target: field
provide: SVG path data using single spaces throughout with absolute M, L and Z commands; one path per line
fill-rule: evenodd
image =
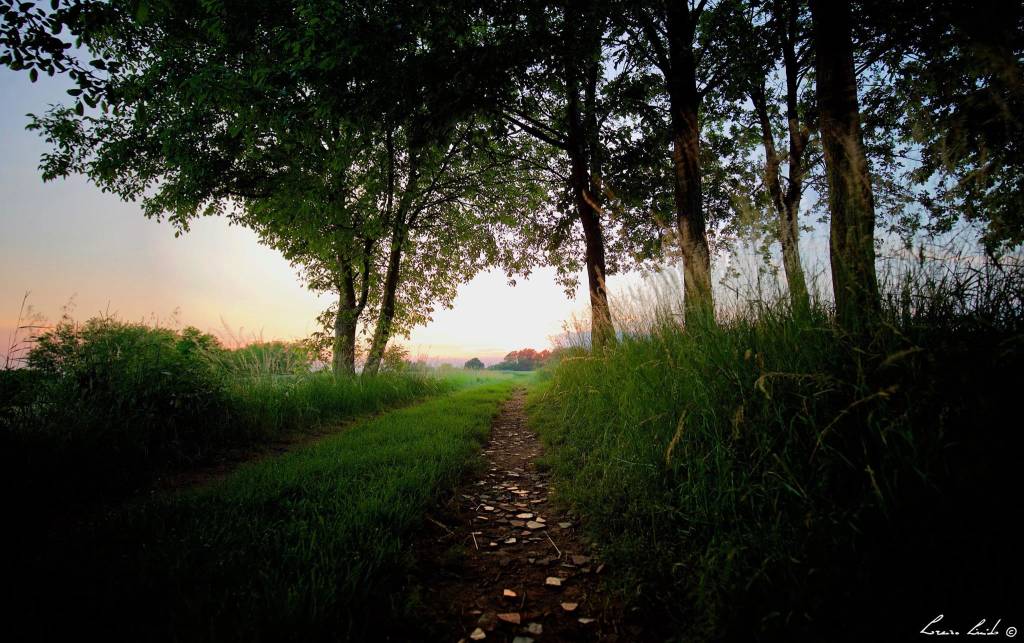
M 35 341 L 24 368 L 1 372 L 4 502 L 13 528 L 3 532 L 4 547 L 20 553 L 7 578 L 19 587 L 18 598 L 6 607 L 11 618 L 41 641 L 59 636 L 72 623 L 124 640 L 233 640 L 343 637 L 358 641 L 372 614 L 385 615 L 401 605 L 402 572 L 410 565 L 406 535 L 422 522 L 425 509 L 471 469 L 500 402 L 531 375 L 459 370 L 386 372 L 375 376 L 347 377 L 311 371 L 302 347 L 271 343 L 224 350 L 208 335 L 99 318 L 80 325 L 69 320 Z M 47 618 L 55 609 L 72 620 Z
M 376 618 L 398 617 L 401 612 L 402 574 L 409 564 L 408 536 L 432 501 L 455 484 L 473 462 L 499 404 L 522 378 L 487 375 L 461 378 L 459 390 L 376 418 L 358 421 L 341 432 L 277 457 L 245 464 L 227 478 L 204 487 L 134 503 L 103 519 L 78 526 L 73 534 L 53 534 L 48 542 L 33 544 L 9 578 L 18 582 L 20 597 L 13 612 L 41 639 L 62 635 L 69 624 L 131 640 L 303 640 L 333 638 L 364 640 L 364 630 Z M 55 609 L 64 616 L 57 620 L 47 618 Z
M 0 372 L 0 438 L 4 489 L 10 493 L 8 501 L 30 511 L 35 507 L 88 502 L 92 499 L 132 495 L 164 476 L 212 464 L 231 452 L 248 449 L 322 433 L 343 422 L 453 390 L 470 380 L 456 377 L 443 379 L 415 373 L 383 373 L 370 378 L 335 377 L 324 371 L 312 372 L 308 356 L 297 347 L 271 343 L 230 350 L 221 347 L 214 338 L 191 329 L 179 331 L 99 318 L 80 324 L 68 320 L 40 338 L 28 356 L 26 368 Z
M 5 495 L 16 528 L 5 531 L 5 546 L 20 554 L 8 573 L 19 594 L 9 605 L 13 620 L 48 641 L 83 626 L 121 640 L 377 640 L 474 627 L 476 617 L 434 605 L 424 555 L 443 581 L 447 569 L 461 570 L 461 595 L 492 594 L 497 559 L 521 580 L 534 577 L 515 551 L 546 551 L 549 543 L 528 530 L 517 537 L 491 536 L 499 556 L 464 564 L 470 542 L 479 551 L 490 523 L 478 514 L 488 501 L 522 513 L 491 498 L 481 451 L 500 408 L 518 390 L 526 389 L 528 426 L 539 434 L 547 451 L 537 460 L 519 438 L 503 434 L 505 456 L 527 464 L 505 477 L 509 490 L 522 475 L 551 480 L 551 506 L 543 510 L 572 528 L 554 535 L 608 567 L 602 576 L 577 574 L 571 594 L 600 619 L 590 632 L 630 631 L 634 640 L 861 639 L 882 626 L 905 632 L 941 604 L 980 614 L 1008 614 L 1018 557 L 1010 531 L 977 525 L 1006 511 L 1005 491 L 1015 486 L 1016 435 L 1004 421 L 1008 401 L 1021 386 L 1022 273 L 955 272 L 910 276 L 887 295 L 883 320 L 867 338 L 840 333 L 826 304 L 797 315 L 782 301 L 720 316 L 714 323 L 679 325 L 671 305 L 655 304 L 610 346 L 561 348 L 540 372 L 407 369 L 358 378 L 311 371 L 292 346 L 213 349 L 194 333 L 99 320 L 42 338 L 25 369 L 5 372 Z M 521 616 L 580 634 L 523 603 Z M 468 493 L 480 498 L 459 512 L 450 506 Z M 497 628 L 487 611 L 492 638 L 522 630 Z

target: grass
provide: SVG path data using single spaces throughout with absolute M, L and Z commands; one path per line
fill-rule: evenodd
M 327 372 L 292 376 L 266 377 L 241 377 L 230 380 L 227 387 L 228 406 L 232 409 L 230 422 L 236 435 L 248 433 L 252 439 L 263 439 L 316 429 L 328 423 L 351 418 L 363 414 L 376 412 L 465 386 L 468 382 L 455 378 L 441 378 L 424 375 L 385 373 L 372 377 L 335 377 Z
M 456 388 L 494 382 L 514 382 L 524 386 L 532 385 L 537 376 L 537 371 L 523 372 L 455 369 L 445 369 L 436 371 L 436 376 L 448 382 Z
M 138 407 L 115 409 L 78 392 L 57 394 L 41 417 L 9 427 L 2 433 L 4 495 L 30 513 L 40 504 L 43 511 L 52 511 L 52 504 L 69 504 L 97 498 L 115 498 L 131 492 L 163 473 L 203 464 L 230 447 L 255 447 L 292 436 L 323 431 L 325 427 L 453 390 L 457 382 L 422 375 L 384 374 L 370 378 L 336 378 L 326 373 L 295 376 L 226 378 L 212 394 L 213 400 L 204 411 L 184 420 L 148 413 Z
M 439 494 L 454 487 L 467 467 L 472 466 L 500 403 L 521 380 L 509 377 L 478 377 L 456 392 L 357 423 L 345 431 L 276 458 L 247 464 L 226 479 L 206 488 L 155 499 L 76 533 L 38 553 L 10 580 L 19 586 L 21 600 L 13 611 L 42 638 L 53 638 L 67 629 L 104 632 L 105 638 L 139 640 L 368 640 L 402 610 L 400 598 L 402 576 L 410 561 L 409 543 L 425 511 Z
M 21 508 L 28 519 L 36 509 L 49 513 L 54 506 L 130 494 L 161 474 L 210 461 L 225 450 L 261 445 L 300 434 L 321 432 L 326 427 L 453 390 L 469 381 L 417 373 L 385 373 L 372 377 L 334 377 L 330 373 L 310 371 L 309 358 L 299 346 L 276 343 L 226 350 L 212 337 L 193 329 L 175 330 L 97 317 L 80 325 L 66 319 L 36 341 L 28 353 L 27 368 L 0 371 L 0 478 L 8 504 Z
M 1015 502 L 1019 409 L 1014 402 L 1024 384 L 1024 281 L 1019 270 L 1000 276 L 991 272 L 960 273 L 937 280 L 916 275 L 887 292 L 884 320 L 869 338 L 849 339 L 833 328 L 830 310 L 819 304 L 808 317 L 795 317 L 782 305 L 753 305 L 710 326 L 681 329 L 668 306 L 604 351 L 570 350 L 530 395 L 527 413 L 547 444 L 560 498 L 584 516 L 586 529 L 602 545 L 619 590 L 675 640 L 869 640 L 884 631 L 896 638 L 910 637 L 939 613 L 965 620 L 1008 618 L 1019 607 L 1010 603 L 1020 559 L 1012 532 L 1001 519 Z

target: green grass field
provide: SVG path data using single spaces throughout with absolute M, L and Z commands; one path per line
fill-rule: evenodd
M 30 523 L 62 506 L 111 501 L 145 490 L 155 479 L 215 462 L 224 454 L 325 432 L 355 419 L 405 405 L 502 375 L 448 369 L 426 372 L 407 369 L 364 377 L 336 377 L 325 371 L 313 372 L 310 357 L 298 344 L 266 343 L 231 350 L 222 347 L 215 338 L 193 329 L 176 330 L 100 317 L 81 323 L 65 320 L 34 343 L 23 368 L 0 371 L 0 498 L 13 513 Z
M 153 499 L 50 545 L 28 560 L 19 583 L 23 604 L 16 610 L 42 639 L 54 636 L 66 628 L 105 632 L 106 638 L 140 640 L 362 640 L 372 620 L 402 614 L 402 574 L 410 561 L 409 540 L 430 504 L 472 467 L 501 401 L 530 376 L 460 374 L 459 391 L 357 423 L 340 433 L 281 456 L 245 465 L 224 480 L 204 488 Z

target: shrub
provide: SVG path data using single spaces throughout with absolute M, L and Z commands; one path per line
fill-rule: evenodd
M 93 492 L 129 487 L 158 463 L 195 459 L 220 438 L 216 431 L 225 429 L 228 412 L 225 382 L 210 355 L 220 350 L 216 339 L 191 328 L 178 331 L 100 317 L 79 325 L 65 318 L 55 328 L 41 335 L 27 356 L 27 368 L 5 373 L 4 381 L 22 381 L 15 395 L 6 390 L 0 438 L 4 443 L 4 472 L 18 483 L 32 485 L 30 496 L 59 495 L 70 501 Z
M 176 448 L 189 439 L 181 433 L 207 421 L 224 411 L 224 385 L 209 356 L 220 347 L 216 339 L 191 327 L 180 332 L 102 317 L 91 319 L 81 326 L 65 319 L 54 329 L 40 336 L 28 356 L 28 367 L 44 376 L 39 393 L 45 401 L 45 419 L 48 425 L 65 427 L 70 439 L 88 439 L 87 431 L 109 432 L 120 436 L 121 448 L 135 449 L 143 453 L 164 448 Z

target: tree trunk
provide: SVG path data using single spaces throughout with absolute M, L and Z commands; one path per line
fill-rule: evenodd
M 353 375 L 355 371 L 355 357 L 356 337 L 359 311 L 356 297 L 354 279 L 351 267 L 347 261 L 340 260 L 342 279 L 340 284 L 339 304 L 334 326 L 334 337 L 332 369 L 335 376 Z
M 402 254 L 408 231 L 406 217 L 408 204 L 416 178 L 415 154 L 409 149 L 410 173 L 396 209 L 395 200 L 397 189 L 397 157 L 393 132 L 390 128 L 387 132 L 386 145 L 389 155 L 387 178 L 386 216 L 391 222 L 391 242 L 379 314 L 363 373 L 373 375 L 378 374 L 387 344 L 390 338 L 395 311 L 397 292 L 400 276 Z
M 584 231 L 586 268 L 591 305 L 592 335 L 592 347 L 603 347 L 616 340 L 608 299 L 605 277 L 605 262 L 603 233 L 598 211 L 589 190 L 590 180 L 585 168 L 581 171 L 576 169 L 577 163 L 574 162 L 573 178 L 577 212 Z
M 596 62 L 599 58 L 601 28 L 591 23 L 592 17 L 579 15 L 573 27 L 593 30 L 585 35 L 594 36 L 586 45 L 595 55 L 588 57 L 573 51 L 565 62 L 567 103 L 567 149 L 571 164 L 571 181 L 576 210 L 584 232 L 586 269 L 591 306 L 591 344 L 595 349 L 615 342 L 615 333 L 607 294 L 605 252 L 599 200 L 600 162 L 601 154 L 597 121 L 596 90 L 600 70 Z M 584 90 L 581 110 L 580 90 Z
M 697 89 L 696 66 L 693 50 L 695 20 L 684 2 L 670 2 L 666 21 L 668 41 L 668 69 L 663 69 L 668 89 L 671 113 L 672 155 L 674 170 L 674 192 L 676 212 L 676 231 L 684 265 L 684 301 L 686 322 L 691 323 L 701 319 L 713 319 L 714 312 L 711 277 L 710 254 L 703 207 L 700 161 L 700 133 L 698 115 L 700 96 Z
M 782 45 L 784 66 L 786 75 L 786 106 L 789 147 L 788 172 L 789 183 L 783 197 L 784 212 L 780 212 L 780 242 L 782 246 L 783 260 L 793 309 L 797 314 L 806 313 L 810 308 L 810 300 L 799 251 L 799 215 L 804 175 L 804 156 L 810 134 L 800 120 L 798 107 L 800 70 L 794 42 L 798 36 L 797 9 L 795 1 L 791 0 L 787 5 L 786 23 Z
M 790 116 L 789 188 L 783 191 L 780 178 L 781 158 L 775 146 L 774 135 L 768 112 L 763 84 L 758 83 L 751 91 L 751 99 L 758 117 L 765 156 L 764 179 L 778 218 L 778 230 L 783 262 L 792 308 L 795 313 L 802 314 L 809 310 L 809 298 L 800 258 L 798 218 L 800 201 L 802 194 L 802 159 L 804 143 L 800 137 L 794 138 L 793 127 L 797 126 L 795 110 Z
M 875 219 L 872 189 L 860 124 L 850 25 L 849 0 L 810 0 L 816 53 L 817 97 L 820 111 L 820 126 L 827 174 L 831 220 L 830 241 L 830 258 L 838 324 L 847 330 L 856 331 L 871 323 L 880 308 L 875 263 L 874 234 Z
M 386 347 L 392 333 L 392 325 L 396 310 L 397 289 L 400 282 L 401 261 L 404 246 L 409 232 L 405 220 L 405 207 L 400 207 L 392 228 L 391 243 L 380 308 L 376 327 L 363 373 L 373 375 L 379 372 Z
M 799 243 L 799 199 L 795 201 L 786 198 L 783 210 L 779 211 L 779 235 L 784 269 L 786 276 L 792 310 L 798 315 L 804 315 L 810 308 L 810 300 L 800 254 Z

